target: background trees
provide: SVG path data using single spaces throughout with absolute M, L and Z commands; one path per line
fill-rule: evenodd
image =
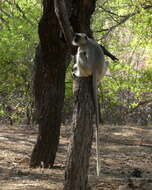
M 96 10 L 92 18 L 92 28 L 96 39 L 115 55 L 119 58 L 120 63 L 110 63 L 110 72 L 111 76 L 107 76 L 100 88 L 101 92 L 100 96 L 102 104 L 102 113 L 104 122 L 120 123 L 129 121 L 136 122 L 140 124 L 148 124 L 151 120 L 151 81 L 152 77 L 151 54 L 151 44 L 152 6 L 151 1 L 147 0 L 141 1 L 118 0 L 108 1 L 102 1 L 98 0 L 97 3 Z M 0 88 L 0 118 L 1 122 L 8 122 L 27 123 L 31 122 L 31 113 L 33 110 L 33 104 L 31 98 L 31 73 L 34 69 L 33 65 L 35 48 L 38 42 L 37 27 L 37 23 L 41 14 L 41 4 L 39 0 L 25 2 L 24 0 L 14 1 L 7 0 L 0 2 L 0 59 L 0 81 L 2 81 Z M 72 94 L 71 74 L 70 65 L 66 77 L 66 87 L 65 94 L 66 101 L 64 107 L 64 116 L 69 116 L 71 108 Z
M 41 6 L 40 2 L 36 1 L 28 1 L 28 3 L 24 1 L 13 1 L 8 0 L 0 2 L 0 50 L 0 79 L 1 83 L 0 88 L 0 100 L 1 98 L 0 107 L 0 116 L 1 122 L 8 122 L 7 119 L 11 122 L 22 122 L 24 119 L 24 123 L 29 123 L 31 118 L 32 105 L 31 94 L 31 75 L 33 68 L 34 55 L 36 44 L 38 40 L 37 29 L 37 25 L 38 19 L 41 13 Z
M 1 122 L 31 124 L 34 118 L 32 118 L 33 106 L 33 100 L 31 94 L 31 84 L 33 80 L 37 112 L 36 117 L 41 135 L 38 136 L 38 140 L 33 152 L 31 162 L 31 167 L 41 166 L 48 167 L 53 165 L 59 140 L 59 136 L 61 119 L 61 111 L 63 104 L 65 86 L 66 103 L 63 112 L 70 114 L 70 105 L 72 100 L 71 65 L 67 69 L 66 81 L 64 84 L 65 72 L 70 58 L 70 54 L 66 45 L 61 31 L 55 15 L 53 1 L 47 0 L 43 0 L 43 15 L 39 25 L 39 30 L 40 42 L 38 46 L 37 25 L 41 12 L 41 5 L 39 1 L 31 1 L 25 2 L 25 0 L 15 1 L 6 0 L 0 2 L 0 33 L 1 37 L 0 42 L 2 44 L 0 48 L 0 79 L 2 83 L 0 87 L 0 116 Z M 96 40 L 104 45 L 114 54 L 119 58 L 119 62 L 111 63 L 110 65 L 109 74 L 105 79 L 100 87 L 100 95 L 102 115 L 103 122 L 116 123 L 122 124 L 128 121 L 146 125 L 152 121 L 151 110 L 152 112 L 152 86 L 151 81 L 152 77 L 151 52 L 151 39 L 152 5 L 151 1 L 134 1 L 124 0 L 102 1 L 98 0 L 96 9 L 92 17 L 91 24 Z M 82 5 L 82 1 L 67 1 L 68 10 L 74 10 L 74 13 L 69 12 L 71 22 L 75 32 L 80 31 L 90 33 L 89 26 L 90 18 L 86 19 L 86 14 Z M 34 55 L 35 47 L 37 47 L 37 52 L 34 66 Z M 84 1 L 85 7 L 87 11 L 89 1 Z M 32 72 L 35 72 L 34 79 L 32 79 Z M 45 148 L 46 151 L 41 154 L 41 150 Z M 69 8 L 73 2 L 73 9 Z M 94 7 L 92 7 L 91 13 L 94 11 Z
M 95 33 L 96 38 L 108 47 L 119 59 L 119 63 L 113 64 L 110 65 L 110 69 L 111 75 L 104 80 L 101 88 L 102 96 L 101 107 L 103 110 L 103 116 L 104 121 L 108 120 L 113 123 L 120 123 L 133 122 L 141 124 L 148 124 L 151 120 L 150 112 L 151 108 L 151 84 L 149 83 L 152 77 L 152 71 L 151 58 L 152 56 L 150 52 L 151 46 L 151 30 L 152 6 L 151 1 L 129 1 L 104 1 L 104 3 L 98 1 L 98 5 L 95 13 L 93 19 L 93 26 Z M 102 17 L 99 16 L 102 14 Z

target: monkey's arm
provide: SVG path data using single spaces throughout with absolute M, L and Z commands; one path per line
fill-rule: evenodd
M 108 51 L 105 47 L 100 44 L 100 45 L 103 50 L 104 54 L 111 58 L 113 61 L 118 61 L 120 59 L 117 58 Z

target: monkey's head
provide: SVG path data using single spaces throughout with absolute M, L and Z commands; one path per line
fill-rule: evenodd
M 85 45 L 88 39 L 87 35 L 84 33 L 75 33 L 73 39 L 72 43 L 74 46 L 78 46 Z

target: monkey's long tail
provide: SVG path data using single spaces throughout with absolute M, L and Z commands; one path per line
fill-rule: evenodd
M 95 73 L 93 75 L 93 92 L 94 104 L 96 116 L 96 124 L 95 122 L 96 126 L 95 131 L 96 147 L 96 162 L 97 160 L 96 166 L 97 176 L 101 175 L 100 174 L 100 153 L 99 144 L 100 146 L 99 137 L 99 108 L 97 94 L 97 77 Z

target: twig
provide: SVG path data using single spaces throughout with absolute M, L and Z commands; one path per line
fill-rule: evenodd
M 133 112 L 139 107 L 152 102 L 152 99 L 148 99 L 150 100 L 145 100 L 138 103 L 139 104 L 132 109 L 133 110 L 128 111 L 127 115 L 128 114 L 131 114 Z

